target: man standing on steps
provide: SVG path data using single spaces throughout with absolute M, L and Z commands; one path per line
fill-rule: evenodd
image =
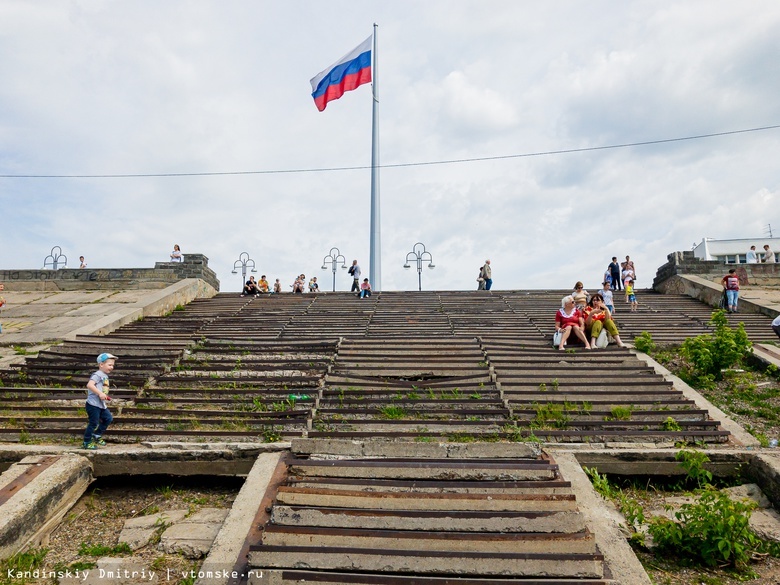
M 487 259 L 481 270 L 481 277 L 484 278 L 485 290 L 490 290 L 492 285 L 492 272 L 489 259 Z
M 620 274 L 621 276 L 621 269 L 620 265 L 617 261 L 617 257 L 612 257 L 612 261 L 609 265 L 608 268 L 612 280 L 611 285 L 611 290 L 622 290 L 621 281 Z
M 360 292 L 360 282 L 361 270 L 356 259 L 354 259 L 352 265 L 348 270 L 349 274 L 353 276 L 353 282 L 351 292 Z

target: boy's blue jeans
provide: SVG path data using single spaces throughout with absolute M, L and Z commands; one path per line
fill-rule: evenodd
M 113 420 L 111 413 L 107 408 L 104 409 L 87 403 L 86 408 L 88 419 L 88 423 L 84 435 L 84 443 L 88 443 L 92 441 L 94 437 L 101 437 Z

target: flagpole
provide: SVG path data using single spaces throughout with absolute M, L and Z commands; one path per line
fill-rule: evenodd
M 379 99 L 378 84 L 377 24 L 374 23 L 372 55 L 373 59 L 372 74 L 372 98 L 373 102 L 372 117 L 372 149 L 371 172 L 371 199 L 370 222 L 370 269 L 369 273 L 372 290 L 377 291 L 381 290 L 381 245 L 380 222 L 379 181 L 379 164 L 378 111 Z

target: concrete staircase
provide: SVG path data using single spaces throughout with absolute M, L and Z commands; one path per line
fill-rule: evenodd
M 538 585 L 607 584 L 609 572 L 580 511 L 570 483 L 563 478 L 554 460 L 529 443 L 508 446 L 427 444 L 294 440 L 291 455 L 285 460 L 282 480 L 265 496 L 273 502 L 262 527 L 260 541 L 249 547 L 250 584 L 314 583 L 335 585 L 354 584 L 374 585 L 423 583 L 428 585 L 533 583 Z
M 111 435 L 134 440 L 148 436 L 177 438 L 220 437 L 274 440 L 304 436 L 353 438 L 370 437 L 497 441 L 540 440 L 558 442 L 725 442 L 730 434 L 630 352 L 613 347 L 590 353 L 577 348 L 559 353 L 549 346 L 554 314 L 565 291 L 492 292 L 380 293 L 362 301 L 349 294 L 268 295 L 258 298 L 221 294 L 211 299 L 199 299 L 163 318 L 149 318 L 126 325 L 108 336 L 81 336 L 29 358 L 15 377 L 5 377 L 5 391 L 0 394 L 0 435 L 10 441 L 22 435 L 77 436 L 82 432 L 84 387 L 98 353 L 106 350 L 121 357 L 113 377 L 115 421 Z M 629 313 L 618 298 L 616 319 L 625 340 L 647 329 L 657 342 L 675 342 L 709 331 L 710 307 L 688 298 L 641 291 L 639 312 Z M 755 342 L 767 338 L 768 317 L 734 315 L 732 321 L 745 317 L 748 334 Z

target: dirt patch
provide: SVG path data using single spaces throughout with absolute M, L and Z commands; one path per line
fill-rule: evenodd
M 130 518 L 178 509 L 185 509 L 193 513 L 203 508 L 231 508 L 243 480 L 239 478 L 197 478 L 184 480 L 177 478 L 156 476 L 152 478 L 115 478 L 96 481 L 69 512 L 50 537 L 45 558 L 40 568 L 46 571 L 93 567 L 99 558 L 84 553 L 84 545 L 116 546 L 125 521 Z M 129 554 L 112 555 L 132 558 L 135 563 L 163 574 L 170 570 L 173 575 L 199 568 L 201 561 L 194 561 L 175 554 L 166 554 L 159 550 L 156 544 L 150 544 Z M 16 585 L 54 583 L 51 579 L 10 581 Z M 191 581 L 172 579 L 170 583 L 184 584 Z
M 700 568 L 684 567 L 674 561 L 642 551 L 635 551 L 639 559 L 653 582 L 658 585 L 736 585 L 746 583 L 768 585 L 780 585 L 780 559 L 770 557 L 763 561 L 751 566 L 756 575 L 753 579 L 742 574 L 733 573 L 723 570 L 709 570 Z

